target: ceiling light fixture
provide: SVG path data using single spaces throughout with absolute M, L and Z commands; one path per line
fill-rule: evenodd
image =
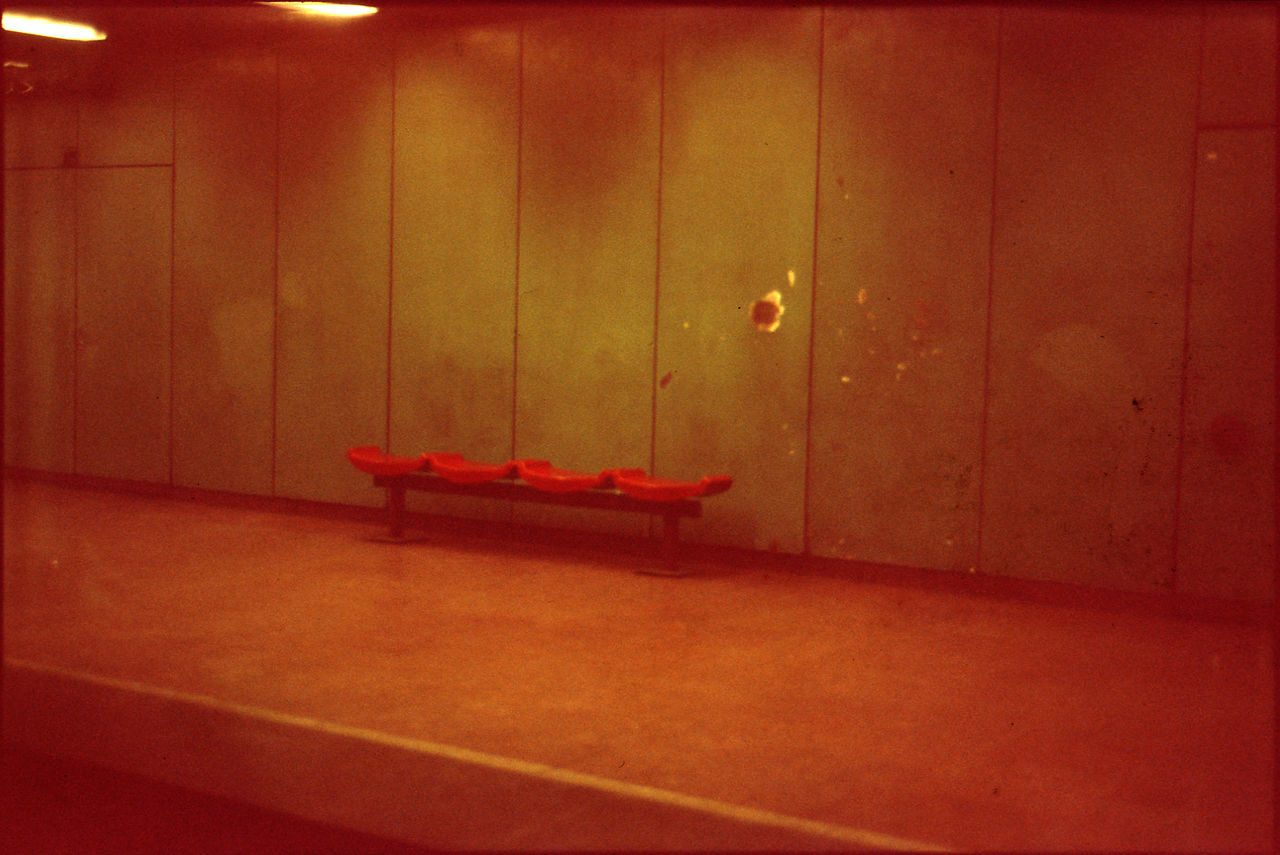
M 378 11 L 377 7 L 361 5 L 320 2 L 266 2 L 262 4 L 285 10 L 320 16 L 337 17 L 360 17 L 374 14 Z
M 5 11 L 2 17 L 2 28 L 7 31 L 67 40 L 84 41 L 96 41 L 105 39 L 107 34 L 89 25 Z

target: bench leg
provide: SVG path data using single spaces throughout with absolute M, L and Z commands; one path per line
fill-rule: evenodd
M 688 575 L 679 568 L 679 515 L 667 513 L 662 515 L 663 519 L 663 527 L 661 551 L 661 562 L 657 565 L 649 565 L 637 570 L 640 574 L 659 576 L 681 576 Z
M 650 571 L 639 571 L 650 575 L 677 576 L 688 575 L 680 566 L 679 516 L 675 514 L 663 514 L 662 552 L 661 567 Z
M 404 518 L 406 487 L 403 480 L 396 480 L 387 487 L 390 537 L 394 539 L 404 538 Z
M 663 516 L 663 532 L 662 555 L 665 568 L 670 572 L 678 571 L 679 551 L 679 520 L 677 516 L 668 514 Z

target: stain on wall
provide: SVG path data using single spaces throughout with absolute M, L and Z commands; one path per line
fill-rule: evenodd
M 1178 422 L 1196 96 L 1199 14 L 1192 6 L 1155 10 L 1018 7 L 1004 10 L 993 254 L 990 373 L 981 566 L 989 572 L 1076 582 L 1105 577 L 1117 587 L 1158 590 L 1171 584 Z
M 233 50 L 205 49 L 185 52 L 175 60 L 173 357 L 174 433 L 173 467 L 175 484 L 268 495 L 273 491 L 273 412 L 276 246 L 276 56 L 272 45 L 249 45 Z
M 396 39 L 390 382 L 389 446 L 395 453 L 455 452 L 480 461 L 504 461 L 511 455 L 517 246 L 517 198 L 519 158 L 520 34 L 518 21 L 497 25 L 448 28 Z M 414 509 L 487 518 L 510 518 L 510 508 L 500 503 L 415 494 L 409 501 Z
M 375 504 L 383 498 L 345 459 L 342 451 L 356 444 L 385 444 L 387 407 L 390 267 L 392 84 L 390 43 L 378 33 L 359 41 L 358 61 L 337 64 L 315 58 L 346 54 L 352 46 L 336 29 L 320 29 L 284 42 L 280 55 L 279 209 L 278 228 L 275 484 L 278 495 L 319 500 Z
M 657 372 L 675 371 L 675 380 L 657 394 L 654 470 L 665 477 L 692 478 L 723 471 L 735 475 L 734 489 L 706 505 L 706 522 L 693 530 L 694 537 L 728 545 L 795 552 L 803 549 L 803 503 L 808 395 L 807 387 L 821 19 L 820 9 L 769 9 L 746 15 L 727 9 L 682 10 L 671 14 L 665 76 L 660 283 L 657 322 Z M 787 321 L 773 334 L 761 334 L 750 321 L 750 304 L 773 289 L 785 294 Z
M 813 358 L 811 452 L 808 480 L 810 550 L 819 555 L 966 571 L 977 564 L 979 469 L 996 93 L 998 11 L 991 8 L 940 7 L 905 16 L 893 9 L 841 9 L 827 12 L 825 44 Z
M 520 251 L 514 452 L 516 457 L 546 459 L 559 468 L 594 472 L 610 467 L 647 468 L 651 441 L 653 325 L 657 234 L 663 18 L 649 9 L 609 13 L 586 11 L 532 20 L 524 26 Z M 641 517 L 516 505 L 518 520 L 644 534 L 648 522 Z
M 1275 553 L 1275 493 L 1270 465 L 1275 453 L 1275 129 L 1213 130 L 1201 135 L 1197 163 L 1195 226 L 1189 308 L 1184 456 L 1179 524 L 1178 589 L 1193 593 L 1263 601 L 1273 598 L 1270 562 Z

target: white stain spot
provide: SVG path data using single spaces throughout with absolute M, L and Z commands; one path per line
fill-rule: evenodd
M 689 329 L 690 327 L 690 322 L 688 321 L 684 321 L 682 325 L 683 329 Z
M 867 290 L 864 288 L 860 289 L 857 295 L 857 301 L 859 305 L 865 304 L 868 298 Z
M 796 279 L 796 275 L 794 270 L 790 269 L 787 272 L 787 276 L 788 284 L 791 288 L 795 286 Z
M 898 362 L 895 367 L 898 372 L 904 372 L 908 369 L 908 364 L 904 362 Z
M 851 380 L 850 376 L 846 375 L 842 375 L 840 378 L 840 383 L 849 383 Z
M 1219 155 L 1216 151 L 1210 151 L 1206 153 L 1205 158 L 1207 161 L 1212 162 L 1217 160 Z

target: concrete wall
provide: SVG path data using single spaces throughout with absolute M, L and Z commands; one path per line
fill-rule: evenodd
M 704 542 L 867 561 L 1262 601 L 1271 598 L 1274 556 L 1276 6 L 1267 3 L 811 7 L 459 7 L 322 26 L 280 19 L 273 9 L 171 10 L 160 39 L 144 15 L 116 11 L 109 41 L 60 55 L 68 78 L 6 99 L 6 464 L 372 506 L 382 498 L 341 456 L 349 445 L 378 444 L 403 453 L 448 449 L 486 460 L 542 456 L 565 468 L 642 467 L 673 478 L 727 471 L 737 481 L 687 533 Z M 419 498 L 417 507 L 609 531 L 644 532 L 636 518 Z M 776 290 L 786 310 L 774 333 L 750 324 L 749 304 Z

